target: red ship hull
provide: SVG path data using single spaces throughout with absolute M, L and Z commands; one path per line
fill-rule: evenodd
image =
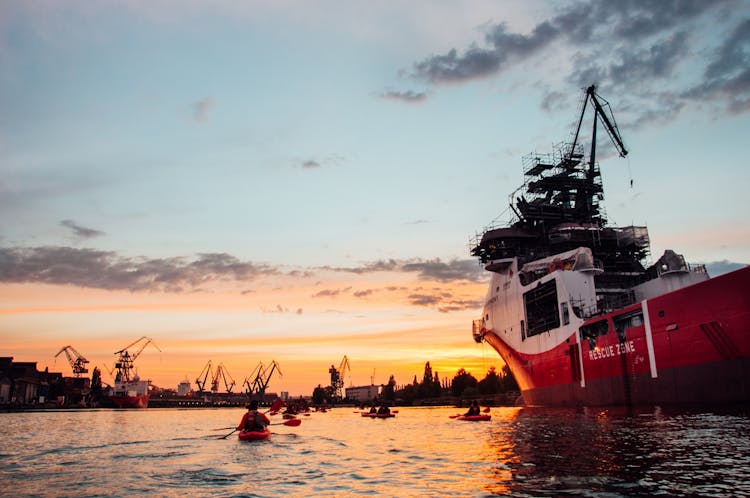
M 148 408 L 149 396 L 147 395 L 140 395 L 138 396 L 110 396 L 109 401 L 117 408 Z
M 569 406 L 732 403 L 750 403 L 750 266 L 739 270 L 676 290 L 587 320 L 578 331 L 553 348 L 537 354 L 523 354 L 513 349 L 493 329 L 485 330 L 482 338 L 498 351 L 516 377 L 525 403 L 530 405 Z M 583 330 L 599 330 L 588 338 Z

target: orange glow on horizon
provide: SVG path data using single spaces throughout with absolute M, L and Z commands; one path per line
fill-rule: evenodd
M 452 287 L 440 282 L 411 281 L 398 274 L 389 280 L 378 274 L 378 279 L 344 285 L 336 280 L 291 279 L 258 285 L 254 292 L 239 291 L 236 285 L 216 285 L 200 292 L 182 293 L 111 291 L 47 285 L 0 285 L 0 339 L 3 345 L 0 356 L 12 356 L 18 361 L 37 361 L 38 368 L 72 374 L 64 356 L 52 357 L 62 346 L 72 345 L 90 361 L 89 370 L 99 366 L 105 382 L 113 382 L 106 370 L 113 367 L 116 352 L 142 336 L 150 337 L 162 352 L 148 345 L 134 362 L 138 373 L 160 387 L 174 388 L 184 379 L 193 383 L 209 359 L 215 366 L 222 362 L 236 382 L 235 393 L 259 362 L 278 361 L 282 375 L 274 374 L 268 391 L 286 391 L 293 395 L 310 395 L 316 386 L 330 384 L 329 368 L 347 355 L 353 371 L 345 376 L 345 386 L 387 383 L 392 374 L 399 385 L 411 383 L 415 375 L 421 381 L 426 361 L 441 379 L 450 378 L 462 367 L 481 380 L 492 365 L 499 370 L 504 363 L 490 347 L 473 343 L 470 332 L 471 321 L 481 311 L 477 308 L 444 313 L 432 307 L 409 304 L 409 295 L 430 292 L 477 304 L 485 292 L 484 285 L 463 283 Z

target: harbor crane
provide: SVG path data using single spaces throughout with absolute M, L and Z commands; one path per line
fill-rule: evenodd
M 148 344 L 152 344 L 159 352 L 163 352 L 156 345 L 151 338 L 144 336 L 130 344 L 124 348 L 114 353 L 115 355 L 119 355 L 117 363 L 115 363 L 115 369 L 117 369 L 116 382 L 129 382 L 133 380 L 133 375 L 132 373 L 134 361 L 138 358 Z M 131 348 L 135 349 L 134 353 L 129 352 Z
M 333 396 L 338 399 L 343 399 L 343 394 L 342 390 L 344 385 L 344 379 L 346 371 L 348 371 L 351 377 L 351 371 L 348 358 L 345 354 L 342 360 L 338 368 L 338 369 L 333 365 L 329 368 L 329 372 L 331 379 L 331 388 Z
M 223 364 L 224 363 L 220 363 L 216 368 L 212 381 L 211 390 L 214 393 L 218 392 L 220 382 L 223 380 L 226 392 L 231 394 L 233 388 L 235 384 L 235 382 L 231 375 Z M 228 376 L 229 382 L 227 379 Z
M 283 376 L 280 367 L 276 361 L 272 360 L 271 364 L 265 366 L 261 361 L 245 380 L 244 384 L 250 397 L 256 397 L 261 400 L 265 394 L 266 389 L 272 376 L 274 371 L 278 370 L 280 376 Z M 250 380 L 252 376 L 252 381 Z
M 55 359 L 64 352 L 72 369 L 74 377 L 79 377 L 89 371 L 86 365 L 89 361 L 74 348 L 70 345 L 66 345 L 59 350 L 55 355 Z
M 196 379 L 196 383 L 199 391 L 199 393 L 203 393 L 205 389 L 206 383 L 209 377 L 213 379 L 212 370 L 212 364 L 210 359 L 206 365 Z

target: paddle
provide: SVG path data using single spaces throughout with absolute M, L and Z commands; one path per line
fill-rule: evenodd
M 238 430 L 235 428 L 229 433 L 225 435 L 219 437 L 216 439 L 225 439 L 232 434 Z
M 487 408 L 483 409 L 484 414 L 485 413 L 489 413 L 491 411 L 490 407 L 485 407 Z
M 301 419 L 291 419 L 283 422 L 277 423 L 272 423 L 268 425 L 284 425 L 292 427 L 295 427 L 301 425 Z

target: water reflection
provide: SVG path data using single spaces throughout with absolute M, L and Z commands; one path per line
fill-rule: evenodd
M 486 492 L 504 495 L 546 495 L 563 494 L 586 495 L 601 493 L 617 496 L 635 496 L 659 493 L 677 496 L 703 495 L 728 496 L 750 493 L 748 466 L 750 462 L 750 444 L 747 437 L 750 424 L 746 413 L 710 413 L 673 410 L 668 412 L 658 407 L 640 409 L 611 408 L 601 409 L 567 409 L 521 408 L 516 410 L 492 411 L 499 423 L 494 425 L 481 457 L 494 463 L 486 473 Z
M 275 426 L 271 439 L 258 444 L 242 443 L 235 438 L 219 439 L 213 428 L 230 426 L 238 421 L 244 410 L 209 410 L 73 411 L 0 415 L 0 436 L 5 444 L 0 451 L 0 478 L 6 485 L 7 496 L 60 496 L 61 489 L 73 496 L 253 496 L 341 496 L 364 495 L 401 496 L 550 496 L 569 495 L 646 496 L 657 494 L 672 496 L 750 496 L 750 414 L 743 412 L 594 409 L 493 408 L 490 422 L 463 422 L 450 417 L 458 410 L 447 408 L 401 408 L 398 417 L 386 420 L 364 419 L 350 409 L 341 408 L 306 418 L 300 427 Z

